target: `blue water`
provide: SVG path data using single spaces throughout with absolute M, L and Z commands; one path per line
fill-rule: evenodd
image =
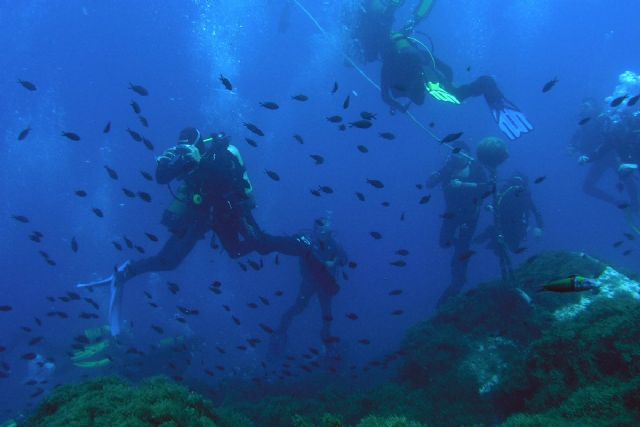
M 136 251 L 116 252 L 110 242 L 126 235 L 153 254 L 169 235 L 158 221 L 172 197 L 165 187 L 145 181 L 138 171 L 154 172 L 156 155 L 174 144 L 179 130 L 187 126 L 230 133 L 244 158 L 257 198 L 256 220 L 269 232 L 286 235 L 311 227 L 313 219 L 331 210 L 337 238 L 357 265 L 334 302 L 334 333 L 343 339 L 348 364 L 360 365 L 396 350 L 406 328 L 429 315 L 449 279 L 450 251 L 438 248 L 439 216 L 445 209 L 440 190 L 416 189 L 446 159 L 447 151 L 401 114 L 391 116 L 374 88 L 340 57 L 345 1 L 303 2 L 327 32 L 323 36 L 300 9 L 292 7 L 288 32 L 277 32 L 283 1 L 88 2 L 83 0 L 18 2 L 5 0 L 0 3 L 0 78 L 2 146 L 0 153 L 0 272 L 0 303 L 13 306 L 11 313 L 0 313 L 0 344 L 8 349 L 0 355 L 10 366 L 10 377 L 0 381 L 1 409 L 9 417 L 28 410 L 34 388 L 25 387 L 27 340 L 33 336 L 46 337 L 38 352 L 62 360 L 75 335 L 106 322 L 107 294 L 97 291 L 91 296 L 101 304 L 101 320 L 76 319 L 85 303 L 50 303 L 44 297 L 63 295 L 81 281 L 103 276 Z M 451 0 L 439 3 L 419 29 L 432 38 L 436 53 L 454 68 L 458 84 L 488 73 L 496 78 L 505 94 L 525 112 L 536 130 L 509 144 L 510 158 L 499 173 L 505 178 L 513 169 L 548 178 L 532 191 L 546 222 L 544 239 L 527 241 L 528 251 L 513 258 L 516 264 L 539 251 L 554 249 L 584 251 L 632 269 L 638 264 L 637 252 L 626 257 L 610 244 L 628 229 L 620 212 L 581 193 L 584 171 L 567 152 L 566 145 L 577 128 L 579 102 L 588 95 L 601 99 L 611 94 L 622 71 L 640 71 L 640 60 L 631 46 L 640 39 L 636 0 L 525 0 L 514 2 Z M 297 260 L 282 256 L 279 268 L 268 255 L 263 270 L 243 272 L 225 253 L 210 250 L 207 237 L 175 272 L 142 276 L 127 284 L 123 312 L 141 346 L 158 341 L 149 324 L 163 325 L 167 336 L 191 332 L 204 338 L 208 347 L 194 356 L 194 364 L 185 374 L 185 382 L 203 380 L 202 366 L 224 365 L 228 370 L 220 376 L 259 371 L 266 345 L 247 352 L 216 353 L 214 345 L 232 349 L 250 336 L 262 336 L 257 323 L 275 324 L 294 299 L 299 281 Z M 432 102 L 411 111 L 424 123 L 434 122 L 437 136 L 462 130 L 472 146 L 486 136 L 500 134 L 483 100 L 473 99 L 458 107 Z M 314 301 L 289 331 L 292 354 L 319 345 L 319 309 Z M 498 264 L 492 252 L 477 247 L 469 268 L 469 286 L 500 276 Z M 337 113 L 353 121 L 363 109 L 379 114 L 374 129 L 339 131 L 324 118 Z M 245 143 L 244 121 L 255 123 L 267 132 L 257 149 Z M 190 317 L 188 327 L 173 320 L 176 305 L 199 308 L 201 315 Z M 125 198 L 120 187 L 151 193 L 152 204 Z M 129 127 L 143 133 L 156 147 L 153 154 L 124 131 Z M 406 269 L 389 266 L 399 248 L 410 250 Z M 128 104 L 136 99 L 151 125 L 144 130 Z M 76 379 L 85 372 L 59 372 L 47 387 Z M 270 297 L 271 305 L 254 311 L 244 305 L 262 295 Z M 336 193 L 317 198 L 308 192 L 320 185 L 331 185 Z M 151 95 L 142 98 L 128 89 L 129 82 L 145 86 Z M 215 297 L 206 287 L 214 280 L 222 281 L 224 293 Z M 220 305 L 229 304 L 243 323 L 237 327 Z M 71 319 L 46 318 L 46 311 L 68 310 Z M 39 89 L 31 93 L 16 83 L 17 78 L 34 82 Z M 375 190 L 364 182 L 371 177 L 385 182 L 385 190 Z M 179 282 L 181 290 L 177 297 L 167 292 L 166 281 Z M 556 76 L 560 81 L 551 92 L 541 93 L 542 85 Z M 260 101 L 275 101 L 282 107 L 276 112 L 259 107 Z M 78 132 L 82 140 L 76 143 L 60 136 L 61 131 Z M 236 87 L 228 93 L 217 78 L 223 73 Z M 380 63 L 362 67 L 377 82 Z M 35 229 L 45 234 L 40 245 L 26 238 Z M 151 292 L 160 309 L 149 308 L 143 290 Z M 109 178 L 103 166 L 108 165 L 120 173 L 117 183 Z M 315 167 L 309 154 L 323 154 L 327 163 Z M 58 265 L 48 266 L 37 250 L 46 250 Z M 307 103 L 294 102 L 289 97 L 303 92 L 311 98 Z M 274 183 L 263 170 L 276 170 L 283 180 Z M 388 131 L 397 135 L 394 141 L 382 140 L 376 133 Z M 398 287 L 406 290 L 401 297 L 389 298 L 387 292 Z M 396 17 L 400 25 L 411 11 L 408 4 Z M 16 137 L 27 125 L 33 129 L 23 142 Z M 27 215 L 29 224 L 13 221 L 11 215 Z M 150 242 L 143 232 L 158 234 L 161 243 Z M 432 192 L 431 203 L 418 205 L 419 198 Z M 77 255 L 69 247 L 74 235 L 80 245 Z M 342 314 L 355 311 L 361 318 L 352 322 Z M 368 235 L 373 229 L 385 236 L 377 242 Z M 367 194 L 366 203 L 356 200 L 355 190 Z M 73 194 L 81 188 L 90 194 L 82 200 Z M 351 93 L 351 107 L 344 111 L 343 99 Z M 300 146 L 291 135 L 302 134 L 306 143 Z M 363 155 L 355 147 L 364 143 L 371 151 Z M 91 211 L 96 206 L 106 215 L 100 220 Z M 363 337 L 371 340 L 369 347 L 354 344 Z M 101 133 L 108 120 L 113 123 L 110 134 Z M 391 310 L 404 309 L 403 316 L 389 316 Z M 330 94 L 334 81 L 340 85 L 337 95 Z M 484 213 L 479 230 L 491 220 Z M 43 320 L 43 327 L 34 326 L 34 316 Z M 272 296 L 277 289 L 286 292 L 282 298 Z M 35 329 L 29 334 L 19 328 L 24 325 Z

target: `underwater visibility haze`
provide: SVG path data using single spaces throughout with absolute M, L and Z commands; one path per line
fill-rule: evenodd
M 634 46 L 640 38 L 640 10 L 635 0 L 528 0 L 501 2 L 482 0 L 192 0 L 155 2 L 7 0 L 0 2 L 0 130 L 0 245 L 0 426 L 279 426 L 640 425 L 640 286 L 638 279 L 640 228 L 640 59 Z

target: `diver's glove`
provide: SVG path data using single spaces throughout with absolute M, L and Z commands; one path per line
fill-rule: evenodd
M 441 86 L 439 82 L 428 82 L 425 84 L 425 88 L 429 94 L 437 100 L 445 102 L 449 102 L 457 105 L 461 103 L 455 96 L 447 91 Z
M 533 234 L 536 239 L 540 239 L 543 235 L 543 229 L 539 227 L 534 227 L 533 230 Z
M 578 164 L 580 164 L 580 165 L 588 163 L 590 161 L 590 157 L 586 155 L 582 155 L 578 157 Z
M 533 129 L 533 127 L 522 112 L 513 104 L 502 97 L 498 102 L 489 105 L 492 111 L 492 114 L 501 131 L 507 135 L 509 139 L 514 140 Z

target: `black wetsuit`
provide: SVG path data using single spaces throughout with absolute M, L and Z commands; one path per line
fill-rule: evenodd
M 451 282 L 449 286 L 440 298 L 439 305 L 452 296 L 460 292 L 466 282 L 467 276 L 468 261 L 472 254 L 470 250 L 471 242 L 476 229 L 483 198 L 491 192 L 492 184 L 488 181 L 485 168 L 475 160 L 470 160 L 458 155 L 452 155 L 442 169 L 429 182 L 430 188 L 441 182 L 446 205 L 446 212 L 442 215 L 443 221 L 440 232 L 439 243 L 442 248 L 454 247 L 454 252 L 451 264 Z
M 394 109 L 401 110 L 407 109 L 396 99 L 401 98 L 409 98 L 414 104 L 422 105 L 428 94 L 425 87 L 426 83 L 438 83 L 461 102 L 470 97 L 484 96 L 488 105 L 494 109 L 504 98 L 494 79 L 489 76 L 482 76 L 468 84 L 454 87 L 453 80 L 454 76 L 451 67 L 436 57 L 432 57 L 426 50 L 416 45 L 408 39 L 397 34 L 393 36 L 391 42 L 387 42 L 387 48 L 383 57 L 383 64 L 381 74 L 381 93 L 383 101 Z
M 326 283 L 318 280 L 315 271 L 316 267 L 305 258 L 300 258 L 300 268 L 302 279 L 296 300 L 292 306 L 283 314 L 276 332 L 279 349 L 271 349 L 273 351 L 281 353 L 286 342 L 286 335 L 294 317 L 300 314 L 305 310 L 313 296 L 317 294 L 320 305 L 322 320 L 321 338 L 326 344 L 331 335 L 330 328 L 332 320 L 331 307 L 332 298 L 339 290 L 337 285 L 328 287 Z M 305 233 L 313 243 L 312 249 L 316 258 L 327 266 L 327 270 L 334 278 L 338 277 L 340 271 L 347 263 L 346 253 L 336 241 L 331 233 L 315 233 Z
M 312 257 L 309 244 L 302 239 L 291 236 L 273 236 L 264 232 L 256 222 L 252 214 L 254 205 L 250 192 L 250 184 L 246 178 L 244 167 L 238 157 L 231 152 L 227 143 L 222 141 L 215 141 L 206 146 L 198 145 L 202 157 L 195 170 L 185 176 L 185 163 L 180 161 L 180 156 L 173 156 L 177 147 L 167 150 L 175 160 L 167 160 L 167 156 L 160 156 L 156 176 L 158 183 L 167 184 L 176 178 L 184 181 L 172 206 L 178 208 L 165 211 L 162 223 L 169 227 L 172 235 L 157 255 L 132 262 L 128 270 L 131 276 L 153 271 L 174 270 L 209 230 L 213 230 L 217 235 L 223 247 L 232 258 L 241 257 L 253 251 L 264 254 L 276 251 L 287 255 Z
M 536 225 L 540 229 L 544 228 L 543 218 L 533 200 L 531 192 L 524 179 L 510 179 L 496 196 L 494 210 L 494 224 L 488 227 L 475 241 L 480 242 L 488 242 L 488 246 L 496 252 L 501 253 L 498 246 L 502 241 L 511 252 L 518 253 L 526 237 L 530 222 L 530 218 L 533 214 Z

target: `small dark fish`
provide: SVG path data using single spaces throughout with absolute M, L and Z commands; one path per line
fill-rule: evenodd
M 12 215 L 12 218 L 19 222 L 24 223 L 29 223 L 29 219 L 26 216 L 22 215 Z
M 348 267 L 351 269 L 353 269 L 357 268 L 358 264 L 357 263 L 353 261 L 349 261 L 348 263 Z
M 332 89 L 331 94 L 334 94 L 338 91 L 339 87 L 338 83 L 339 82 L 335 81 Z
M 622 234 L 627 238 L 627 239 L 631 241 L 635 240 L 635 236 L 632 234 L 626 232 Z
M 382 132 L 384 133 L 379 133 L 379 136 L 383 138 L 384 139 L 389 140 L 393 140 L 395 139 L 395 135 L 393 133 L 389 132 Z
M 339 124 L 341 125 L 337 128 L 341 131 L 345 131 L 347 128 L 345 124 Z
M 320 191 L 321 191 L 327 194 L 333 194 L 334 191 L 332 187 L 328 186 L 321 186 L 319 187 Z
M 376 231 L 372 231 L 368 234 L 372 235 L 370 236 L 376 240 L 379 240 L 383 238 L 382 234 Z
M 441 143 L 450 143 L 459 139 L 463 134 L 463 132 L 458 132 L 456 133 L 452 133 L 445 136 L 441 141 Z
M 640 95 L 635 95 L 637 96 L 634 96 L 627 101 L 627 106 L 633 106 L 637 103 L 640 98 Z
M 153 308 L 157 308 L 159 307 L 158 304 L 157 304 L 153 302 L 149 302 L 149 306 L 151 306 Z
M 357 320 L 359 318 L 357 314 L 350 312 L 352 313 L 347 313 L 346 316 L 349 320 Z
M 321 195 L 320 191 L 319 191 L 315 189 L 309 189 L 310 193 L 316 197 L 321 197 Z
M 153 242 L 158 242 L 159 240 L 159 238 L 155 235 L 151 233 L 145 232 L 145 234 L 149 240 L 151 240 Z
M 7 305 L 3 305 L 1 306 L 0 307 L 0 312 L 8 312 L 13 310 L 12 306 Z
M 293 137 L 299 144 L 304 144 L 304 140 L 303 137 L 298 134 L 294 134 Z
M 21 359 L 28 360 L 33 360 L 38 356 L 34 353 L 26 353 L 21 356 Z
M 355 194 L 358 199 L 359 200 L 363 202 L 366 200 L 364 194 L 360 192 L 356 192 Z
M 241 322 L 240 319 L 235 316 L 232 316 L 232 319 L 235 324 L 239 326 L 240 324 L 241 326 Z
M 131 198 L 135 198 L 136 196 L 135 192 L 132 191 L 126 188 L 122 188 L 122 190 L 126 197 Z
M 108 133 L 110 132 L 111 128 L 111 121 L 108 121 L 104 128 L 103 129 L 103 133 L 107 134 Z
M 361 339 L 357 341 L 360 344 L 365 345 L 369 345 L 371 343 L 369 339 Z
M 343 102 L 343 109 L 348 109 L 350 104 L 350 95 L 348 95 Z
M 541 177 L 537 177 L 534 181 L 534 184 L 538 184 L 543 182 L 546 178 L 546 176 L 539 176 Z
M 284 292 L 280 290 L 278 290 L 275 292 L 274 293 L 275 296 L 280 297 L 284 295 Z
M 280 181 L 280 177 L 276 172 L 269 170 L 265 170 L 265 172 L 272 180 L 276 181 Z
M 404 313 L 404 310 L 400 309 L 398 309 L 393 311 L 392 310 L 391 315 L 392 315 L 396 316 L 401 315 Z
M 223 309 L 227 312 L 230 312 L 231 310 L 231 309 L 228 305 L 224 304 L 222 305 Z
M 620 96 L 612 100 L 610 104 L 611 107 L 616 107 L 622 104 L 623 101 L 628 98 L 628 95 L 622 95 L 624 96 Z
M 265 108 L 271 110 L 275 110 L 279 109 L 279 105 L 277 103 L 273 102 L 260 102 L 260 105 Z
M 623 256 L 627 256 L 631 254 L 633 251 L 632 249 L 629 249 L 625 250 L 622 254 Z
M 376 119 L 376 114 L 374 113 L 369 112 L 365 111 L 363 111 L 360 113 L 360 117 L 365 120 L 371 121 Z
M 87 196 L 87 192 L 83 190 L 77 190 L 73 193 L 79 197 L 83 198 Z
M 431 198 L 431 194 L 423 196 L 419 201 L 419 204 L 425 204 L 429 202 Z
M 590 121 L 591 119 L 591 117 L 586 117 L 582 119 L 578 122 L 578 125 L 582 126 L 583 125 L 584 125 Z
M 169 282 L 167 283 L 168 289 L 173 295 L 175 295 L 180 291 L 180 287 L 177 283 L 173 282 Z
M 357 149 L 362 153 L 366 154 L 369 151 L 367 147 L 363 145 L 357 145 Z
M 243 125 L 250 131 L 255 134 L 259 136 L 263 136 L 265 135 L 263 131 L 255 125 L 251 123 L 245 122 L 243 122 Z
M 39 326 L 42 326 L 42 322 L 39 318 L 35 317 L 34 318 L 35 323 Z
M 292 96 L 291 99 L 298 101 L 304 102 L 308 100 L 309 99 L 308 96 L 307 96 L 303 94 L 297 94 L 299 95 Z
M 432 128 L 436 127 L 435 126 L 435 121 L 434 123 L 433 121 L 429 123 L 429 127 Z
M 265 306 L 269 306 L 270 304 L 269 300 L 267 298 L 260 296 L 259 295 L 259 299 Z
M 151 328 L 156 332 L 159 334 L 164 334 L 164 329 L 161 327 L 157 325 L 151 325 Z
M 219 79 L 225 88 L 226 90 L 231 91 L 233 90 L 233 86 L 229 79 L 224 76 L 225 75 L 220 74 Z
M 137 102 L 132 100 L 130 104 L 135 114 L 139 114 L 141 113 L 141 109 L 138 103 Z
M 146 192 L 140 191 L 137 194 L 141 200 L 142 200 L 149 203 L 150 202 L 152 201 L 152 198 L 150 194 Z
M 37 89 L 37 88 L 35 84 L 29 81 L 18 79 L 18 83 L 20 84 L 26 89 L 30 91 L 36 91 Z
M 152 151 L 153 151 L 155 147 L 154 148 L 153 143 L 146 138 L 143 137 L 142 139 L 142 143 L 143 143 L 147 150 Z
M 102 218 L 104 217 L 104 214 L 101 209 L 97 208 L 92 208 L 92 210 L 97 217 Z
M 456 147 L 452 149 L 452 153 L 455 154 L 457 154 L 461 152 L 462 151 L 462 147 Z
M 125 130 L 128 132 L 132 139 L 136 141 L 137 142 L 142 142 L 142 136 L 137 132 L 128 128 Z
M 452 212 L 446 212 L 440 215 L 441 218 L 446 220 L 450 220 L 456 217 L 456 214 Z
M 316 154 L 309 155 L 314 161 L 316 165 L 320 165 L 324 163 L 325 160 L 323 156 Z
M 74 253 L 77 253 L 79 249 L 79 246 L 75 237 L 73 237 L 71 241 L 71 248 Z
M 199 310 L 195 309 L 192 309 L 180 306 L 177 306 L 178 310 L 185 315 L 197 315 L 199 314 Z
M 121 244 L 115 241 L 110 242 L 112 243 L 116 250 L 121 251 L 123 250 L 123 248 Z
M 380 181 L 376 179 L 367 179 L 366 182 L 372 186 L 377 189 L 381 189 L 384 188 L 384 184 Z
M 144 178 L 145 179 L 149 181 L 153 181 L 153 176 L 148 172 L 144 171 L 140 171 L 141 174 Z
M 341 123 L 343 120 L 342 116 L 336 115 L 325 118 L 330 122 L 333 123 Z
M 256 303 L 252 302 L 246 304 L 248 308 L 254 309 L 258 308 L 258 305 Z
M 138 118 L 143 127 L 147 128 L 149 127 L 149 123 L 147 118 L 141 115 L 137 117 Z
M 617 241 L 613 243 L 613 247 L 616 248 L 620 247 L 624 242 L 625 241 L 619 240 L 621 241 Z
M 32 128 L 28 127 L 26 128 L 20 132 L 17 139 L 20 141 L 24 140 L 28 135 L 31 129 Z
M 123 238 L 127 247 L 130 249 L 134 248 L 133 247 L 133 243 L 130 239 L 125 236 L 123 236 Z
M 265 332 L 269 334 L 273 334 L 274 332 L 274 330 L 270 327 L 267 325 L 263 323 L 259 323 L 260 328 Z
M 56 266 L 57 264 L 54 260 L 50 259 L 46 259 L 46 263 L 50 266 Z
M 255 271 L 259 271 L 261 268 L 260 264 L 255 261 L 248 259 L 247 262 L 251 268 Z
M 524 253 L 527 249 L 527 247 L 519 247 L 512 251 L 516 254 L 520 254 Z
M 391 296 L 398 296 L 402 294 L 403 292 L 403 290 L 401 289 L 396 289 L 391 291 L 390 291 L 388 295 Z
M 409 251 L 405 249 L 400 249 L 395 252 L 398 255 L 403 256 L 407 256 L 409 255 Z
M 73 132 L 64 132 L 63 130 L 62 135 L 70 140 L 74 141 L 78 141 L 81 139 L 79 135 Z
M 144 248 L 142 246 L 136 245 L 134 247 L 136 251 L 140 253 L 140 254 L 144 254 L 146 252 Z
M 618 204 L 617 207 L 622 210 L 624 210 L 630 207 L 630 204 L 626 202 L 625 202 Z
M 361 129 L 367 129 L 371 127 L 372 126 L 372 122 L 368 120 L 357 120 L 359 121 L 351 122 L 349 123 L 349 127 L 355 127 Z
M 465 262 L 469 260 L 472 256 L 476 254 L 476 251 L 472 250 L 468 250 L 461 255 L 459 256 L 459 260 L 463 262 Z
M 258 145 L 256 141 L 252 139 L 248 138 L 245 138 L 246 142 L 251 146 L 255 148 L 257 148 Z
M 404 267 L 407 265 L 406 261 L 402 260 L 398 260 L 396 261 L 390 262 L 390 265 L 397 267 Z
M 105 165 L 104 167 L 108 174 L 110 178 L 114 180 L 118 180 L 119 177 L 116 171 L 108 166 Z
M 142 96 L 148 96 L 149 94 L 148 90 L 142 86 L 140 85 L 135 85 L 131 83 L 129 83 L 129 89 L 133 91 Z
M 559 80 L 556 78 L 555 78 L 545 83 L 542 89 L 542 92 L 545 93 L 551 90 L 556 84 Z
M 247 272 L 248 270 L 247 266 L 243 263 L 242 262 L 238 262 L 239 267 L 240 267 L 243 272 Z
M 472 68 L 470 65 L 466 67 L 466 71 L 469 72 L 471 72 Z

